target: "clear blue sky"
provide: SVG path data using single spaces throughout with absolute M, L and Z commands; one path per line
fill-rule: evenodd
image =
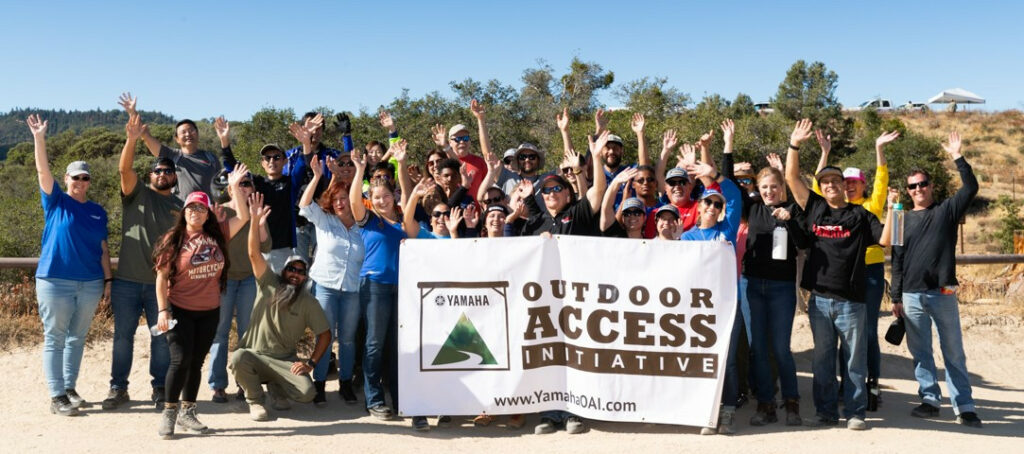
M 301 1 L 37 2 L 0 0 L 6 44 L 0 47 L 0 112 L 16 107 L 80 109 L 115 108 L 120 91 L 129 90 L 139 96 L 141 109 L 158 110 L 176 117 L 204 118 L 219 115 L 243 121 L 263 106 L 294 107 L 298 113 L 323 104 L 337 110 L 357 110 L 387 103 L 407 87 L 415 98 L 435 89 L 449 96 L 448 82 L 469 77 L 480 80 L 496 79 L 519 88 L 521 72 L 543 59 L 561 75 L 574 55 L 614 71 L 617 84 L 647 76 L 668 77 L 669 84 L 699 100 L 704 94 L 719 93 L 731 100 L 741 90 L 759 102 L 773 96 L 788 67 L 798 59 L 822 61 L 839 75 L 838 99 L 848 106 L 878 95 L 900 102 L 924 100 L 945 88 L 962 87 L 988 99 L 987 110 L 1024 109 L 1024 35 L 1021 31 L 1024 8 L 1020 2 L 768 2 L 720 2 L 563 1 Z M 600 98 L 607 106 L 621 105 L 609 92 Z

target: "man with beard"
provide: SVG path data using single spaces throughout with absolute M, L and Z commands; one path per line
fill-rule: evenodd
M 244 391 L 252 420 L 263 421 L 268 419 L 262 383 L 266 382 L 276 411 L 290 410 L 290 401 L 311 402 L 317 392 L 310 374 L 330 345 L 331 335 L 326 317 L 317 300 L 304 289 L 308 270 L 306 260 L 299 256 L 291 256 L 286 260 L 284 269 L 279 275 L 271 271 L 259 250 L 259 229 L 250 229 L 248 240 L 248 254 L 257 282 L 257 298 L 254 304 L 249 328 L 239 342 L 239 347 L 231 356 L 230 365 L 236 380 Z M 316 335 L 316 341 L 311 357 L 303 361 L 297 355 L 296 345 L 304 338 L 307 328 Z M 250 202 L 251 223 L 258 225 L 271 209 Z
M 624 145 L 622 137 L 613 134 L 608 134 L 607 150 L 602 159 L 602 169 L 608 183 L 617 175 L 626 169 L 649 165 L 644 136 L 645 119 L 642 114 L 633 114 L 631 125 L 632 130 L 636 133 L 638 141 L 637 164 L 623 165 L 622 160 L 624 153 Z M 600 136 L 602 132 L 607 131 L 608 119 L 601 108 L 595 114 L 595 138 Z M 621 200 L 621 193 L 617 198 L 616 206 Z M 591 150 L 592 155 L 595 151 L 601 150 Z
M 137 114 L 132 114 L 126 127 L 127 140 L 122 150 L 119 165 L 122 206 L 122 234 L 120 259 L 111 288 L 111 306 L 114 317 L 114 333 L 110 388 L 108 396 L 102 403 L 103 409 L 114 409 L 129 401 L 128 380 L 132 365 L 134 341 L 140 314 L 144 313 L 148 326 L 156 325 L 158 316 L 156 293 L 156 279 L 152 254 L 155 241 L 173 226 L 182 207 L 182 202 L 171 193 L 177 182 L 176 166 L 173 160 L 166 157 L 157 158 L 151 168 L 148 185 L 140 184 L 138 176 L 133 169 L 137 141 L 147 134 L 147 126 L 142 124 Z M 163 408 L 165 378 L 171 360 L 165 335 L 150 337 L 150 370 L 153 400 L 159 409 Z

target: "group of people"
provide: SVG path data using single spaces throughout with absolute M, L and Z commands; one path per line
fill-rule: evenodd
M 161 413 L 158 434 L 170 438 L 177 428 L 198 434 L 208 430 L 197 415 L 197 396 L 207 353 L 212 359 L 207 381 L 216 403 L 229 402 L 228 383 L 233 377 L 254 421 L 268 420 L 268 409 L 287 411 L 293 401 L 326 405 L 327 375 L 336 341 L 339 397 L 348 404 L 358 404 L 355 386 L 361 380 L 366 411 L 378 419 L 392 419 L 398 406 L 397 291 L 400 244 L 406 239 L 484 238 L 537 235 L 583 235 L 641 239 L 731 242 L 738 258 L 739 308 L 731 337 L 718 424 L 701 430 L 703 434 L 733 433 L 736 408 L 747 385 L 758 404 L 750 425 L 777 423 L 776 379 L 780 386 L 786 425 L 836 426 L 841 399 L 848 429 L 865 430 L 865 412 L 878 408 L 880 365 L 877 324 L 884 283 L 884 248 L 890 244 L 897 190 L 889 189 L 884 147 L 900 135 L 886 132 L 876 140 L 877 165 L 870 195 L 863 171 L 828 166 L 829 136 L 817 132 L 823 158 L 809 187 L 800 173 L 798 151 L 814 130 L 809 119 L 795 124 L 785 161 L 773 153 L 762 170 L 733 160 L 734 123 L 729 119 L 720 124 L 725 147 L 717 164 L 709 148 L 716 131 L 709 131 L 695 143 L 680 143 L 674 130 L 665 132 L 657 162 L 649 162 L 642 114 L 632 116 L 638 163 L 623 162 L 625 140 L 608 130 L 608 117 L 599 109 L 585 153 L 574 151 L 565 110 L 555 118 L 565 153 L 558 168 L 544 172 L 545 152 L 527 142 L 498 155 L 491 149 L 485 107 L 474 100 L 469 107 L 477 127 L 437 125 L 430 131 L 436 146 L 425 154 L 424 172 L 411 163 L 409 146 L 387 111 L 379 114 L 388 139 L 355 147 L 348 116 L 338 115 L 343 151 L 323 144 L 324 116 L 310 112 L 289 128 L 299 145 L 288 150 L 270 143 L 260 149 L 261 172 L 251 172 L 230 150 L 230 124 L 221 117 L 213 123 L 222 149 L 219 157 L 198 147 L 198 127 L 189 119 L 176 124 L 173 149 L 152 137 L 136 110 L 136 99 L 125 93 L 119 101 L 130 116 L 119 164 L 123 235 L 117 268 L 111 266 L 107 245 L 107 213 L 89 198 L 90 166 L 80 160 L 67 165 L 62 188 L 51 175 L 45 148 L 46 121 L 34 115 L 26 121 L 33 135 L 45 225 L 36 283 L 45 336 L 43 359 L 53 414 L 75 415 L 86 402 L 75 390 L 86 334 L 100 298 L 109 299 L 115 320 L 110 387 L 101 407 L 111 411 L 129 402 L 128 381 L 140 314 L 151 328 L 149 364 L 151 399 Z M 922 401 L 913 416 L 939 417 L 941 397 L 931 346 L 932 322 L 938 331 L 953 408 L 959 423 L 980 428 L 965 364 L 956 298 L 955 227 L 979 186 L 962 154 L 960 138 L 954 131 L 943 146 L 957 166 L 963 185 L 951 199 L 935 201 L 929 173 L 915 169 L 905 177 L 913 208 L 905 212 L 901 240 L 893 247 L 892 288 L 893 313 L 904 318 Z M 813 417 L 802 418 L 790 338 L 796 307 L 798 282 L 812 293 L 808 308 L 813 336 Z M 542 412 L 535 433 L 586 431 L 584 420 L 566 411 Z M 136 174 L 134 165 L 139 139 L 154 158 L 144 178 Z M 316 335 L 311 355 L 300 359 L 297 348 L 307 329 Z M 418 430 L 430 429 L 425 416 L 413 416 L 411 425 Z M 232 323 L 238 335 L 238 349 L 227 351 Z M 473 422 L 488 425 L 493 416 L 481 413 Z M 508 425 L 522 427 L 523 415 L 513 415 Z M 750 374 L 739 374 L 740 363 L 749 363 Z

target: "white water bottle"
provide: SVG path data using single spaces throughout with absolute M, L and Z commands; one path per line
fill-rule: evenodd
M 904 246 L 904 230 L 905 212 L 901 203 L 895 203 L 892 208 L 893 220 L 892 218 L 891 239 L 891 245 L 896 246 Z
M 151 335 L 155 337 L 163 334 L 167 331 L 161 331 L 158 324 L 150 327 Z M 171 319 L 168 323 L 168 331 L 174 328 L 177 322 L 176 319 Z
M 785 227 L 780 226 L 776 226 L 773 232 L 772 253 L 772 258 L 775 260 L 787 260 L 788 256 L 788 233 Z

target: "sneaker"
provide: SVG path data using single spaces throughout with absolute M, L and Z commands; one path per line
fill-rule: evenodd
M 121 405 L 130 401 L 130 398 L 127 390 L 125 390 L 114 388 L 110 388 L 108 395 L 102 402 L 101 406 L 105 410 L 110 410 L 118 408 Z
M 343 400 L 348 404 L 357 404 L 357 398 L 353 390 L 353 385 L 351 380 L 345 380 L 340 382 L 339 389 L 339 394 L 342 400 Z
M 151 399 L 155 406 L 156 410 L 160 411 L 160 410 L 164 409 L 165 397 L 165 387 L 154 387 L 151 395 Z
M 571 416 L 567 418 L 565 425 L 567 433 L 572 434 L 577 434 L 582 433 L 586 431 L 586 427 L 581 418 L 575 416 Z
M 163 410 L 158 431 L 158 435 L 165 439 L 170 439 L 173 437 L 177 418 L 178 409 L 176 404 L 166 404 Z
M 799 426 L 803 425 L 803 421 L 799 414 L 799 401 L 791 399 L 785 401 L 784 406 L 786 410 L 786 426 Z
M 819 427 L 838 426 L 838 419 L 832 418 L 818 414 L 817 414 L 807 420 L 803 420 L 804 425 L 808 427 Z
M 228 403 L 228 397 L 225 390 L 222 388 L 218 388 L 213 390 L 212 402 L 217 403 Z
M 267 421 L 269 418 L 269 416 L 265 406 L 261 403 L 257 403 L 249 403 L 249 414 L 251 419 L 255 421 Z
M 417 431 L 425 432 L 430 430 L 430 427 L 426 417 L 422 416 L 416 416 L 412 418 L 412 427 Z
M 452 420 L 451 416 L 443 415 L 439 416 L 438 415 L 437 425 L 438 427 L 442 427 L 446 428 L 450 426 L 452 422 Z
M 716 427 L 708 426 L 709 427 L 705 427 L 701 428 L 700 434 L 703 435 L 714 435 L 718 434 L 717 428 Z
M 523 427 L 525 423 L 525 415 L 519 414 L 517 415 L 513 415 L 509 416 L 506 427 L 510 429 L 519 429 Z
M 192 402 L 181 402 L 180 409 L 177 415 L 176 424 L 189 432 L 200 434 L 206 433 L 208 427 L 197 419 L 196 412 L 196 404 Z
M 316 392 L 313 401 L 314 405 L 319 408 L 322 408 L 327 406 L 325 391 L 325 381 L 314 381 L 314 385 Z
M 756 413 L 750 419 L 750 425 L 755 426 L 762 426 L 770 423 L 774 423 L 778 421 L 778 418 L 773 403 L 758 403 Z
M 72 389 L 66 389 L 66 394 L 73 407 L 78 408 L 86 408 L 91 405 L 87 402 L 77 393 L 75 389 L 71 388 Z
M 920 418 L 934 418 L 939 416 L 940 412 L 940 408 L 927 403 L 922 403 L 913 409 L 911 413 L 912 416 Z
M 720 434 L 727 435 L 735 433 L 734 426 L 735 409 L 722 407 L 724 408 L 720 411 L 718 428 L 717 432 Z
M 555 432 L 556 428 L 553 420 L 546 418 L 542 418 L 541 423 L 536 426 L 535 425 L 534 434 L 549 434 Z
M 848 418 L 847 425 L 847 429 L 852 430 L 860 431 L 865 430 L 868 428 L 865 421 L 862 417 L 856 416 Z
M 971 427 L 978 428 L 982 428 L 982 422 L 975 412 L 964 412 L 957 416 L 956 421 L 959 424 Z
M 479 427 L 485 427 L 489 425 L 495 419 L 491 416 L 486 414 L 482 414 L 477 416 L 473 420 L 474 426 Z
M 383 404 L 379 404 L 367 410 L 374 417 L 380 420 L 389 420 L 393 418 L 393 413 L 390 408 Z
M 79 414 L 78 408 L 74 406 L 67 395 L 60 395 L 62 396 L 52 397 L 50 408 L 51 413 L 63 416 L 75 416 Z

